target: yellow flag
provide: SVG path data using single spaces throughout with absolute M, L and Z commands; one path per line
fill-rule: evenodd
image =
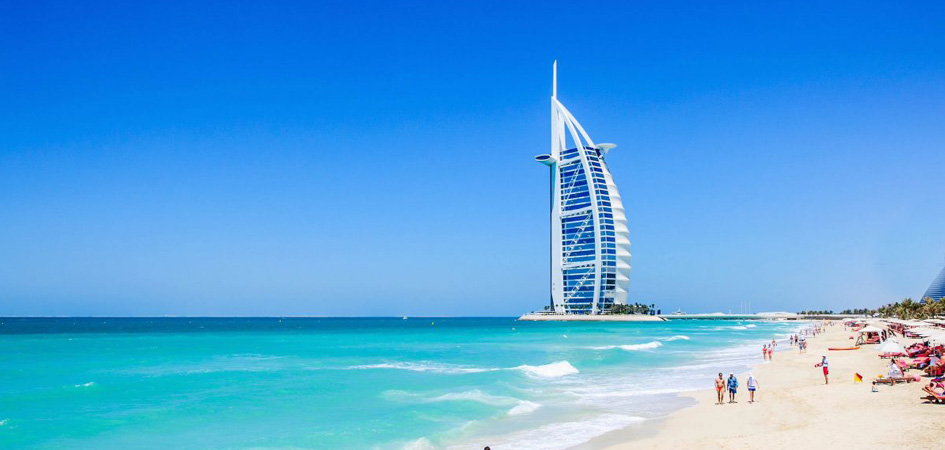
M 854 381 L 855 383 L 859 383 L 862 382 L 862 375 L 858 374 L 860 373 L 855 373 L 854 376 Z

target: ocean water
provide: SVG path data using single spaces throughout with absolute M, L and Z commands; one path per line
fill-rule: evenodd
M 610 431 L 661 416 L 691 404 L 680 392 L 709 388 L 717 372 L 742 373 L 761 361 L 760 345 L 798 329 L 797 322 L 674 321 L 659 323 L 565 323 L 517 322 L 511 318 L 231 318 L 40 319 L 4 318 L 0 320 L 0 449 L 385 449 L 477 449 L 489 444 L 494 449 L 564 449 Z

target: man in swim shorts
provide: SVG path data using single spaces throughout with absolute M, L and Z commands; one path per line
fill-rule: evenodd
M 717 400 L 718 400 L 716 404 L 723 404 L 724 394 L 723 390 L 726 384 L 722 373 L 718 373 L 718 377 L 715 381 L 715 386 L 717 393 Z
M 747 384 L 748 389 L 750 397 L 749 403 L 754 403 L 754 394 L 757 388 L 758 388 L 758 384 L 757 379 L 754 378 L 752 373 L 749 373 L 746 384 Z
M 738 386 L 738 381 L 734 374 L 735 373 L 730 373 L 727 383 L 729 394 L 729 399 L 730 397 L 729 403 L 736 403 L 735 398 Z

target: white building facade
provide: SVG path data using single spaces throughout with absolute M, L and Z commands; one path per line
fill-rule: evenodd
M 553 93 L 551 99 L 551 154 L 535 156 L 535 160 L 549 167 L 551 171 L 551 307 L 555 313 L 574 314 L 598 314 L 609 311 L 613 304 L 626 304 L 630 278 L 630 245 L 626 214 L 619 193 L 604 159 L 606 154 L 616 146 L 612 144 L 595 144 L 575 118 L 557 98 L 556 62 L 553 77 Z

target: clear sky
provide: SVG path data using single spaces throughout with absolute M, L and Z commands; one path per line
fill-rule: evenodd
M 0 14 L 0 315 L 513 315 L 544 306 L 548 299 L 548 170 L 531 159 L 549 149 L 549 103 L 552 60 L 559 60 L 559 97 L 597 142 L 617 142 L 607 161 L 627 206 L 632 248 L 631 299 L 694 312 L 735 311 L 750 300 L 753 311 L 861 307 L 921 294 L 945 262 L 945 8 L 943 2 L 724 2 L 428 2 L 90 2 L 3 2 Z

